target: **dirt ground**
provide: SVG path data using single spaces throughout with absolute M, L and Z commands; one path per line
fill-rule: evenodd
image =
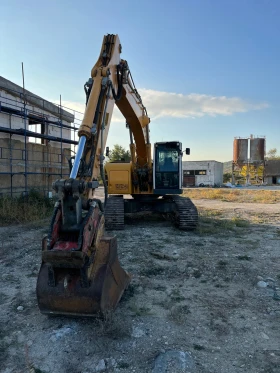
M 195 232 L 179 232 L 170 222 L 162 217 L 142 217 L 128 220 L 125 230 L 121 232 L 112 232 L 118 237 L 118 250 L 121 265 L 134 276 L 131 284 L 113 316 L 104 321 L 58 317 L 50 317 L 40 314 L 37 306 L 35 290 L 38 271 L 40 264 L 40 241 L 48 226 L 47 221 L 23 226 L 0 227 L 0 260 L 1 281 L 0 300 L 0 373 L 62 373 L 127 372 L 176 373 L 182 372 L 211 373 L 273 373 L 280 372 L 279 326 L 280 322 L 280 269 L 279 265 L 280 249 L 280 204 L 244 204 L 197 200 L 196 202 L 200 212 L 200 225 Z M 168 353 L 176 354 L 171 365 L 163 362 Z M 178 355 L 184 362 L 178 364 Z

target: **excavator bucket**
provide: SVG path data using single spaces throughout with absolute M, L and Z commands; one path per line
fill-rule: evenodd
M 130 275 L 122 269 L 119 262 L 117 252 L 117 242 L 116 237 L 110 237 L 102 236 L 94 252 L 92 263 L 84 264 L 82 252 L 64 250 L 53 252 L 46 251 L 47 239 L 43 240 L 43 260 L 37 282 L 37 298 L 40 311 L 45 314 L 53 314 L 76 316 L 103 316 L 108 312 L 113 311 L 117 305 L 123 293 L 130 281 Z M 67 264 L 67 268 L 62 267 Z

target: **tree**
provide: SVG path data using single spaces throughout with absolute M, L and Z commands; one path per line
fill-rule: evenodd
M 277 155 L 277 149 L 275 148 L 273 148 L 269 150 L 266 154 L 266 160 L 275 160 L 280 159 L 280 156 Z
M 229 172 L 227 172 L 223 174 L 223 182 L 226 183 L 230 181 L 232 177 L 232 174 Z
M 108 157 L 110 162 L 124 160 L 125 162 L 129 162 L 131 159 L 130 151 L 129 150 L 125 150 L 125 148 L 120 145 L 116 144 L 115 144 L 112 150 L 111 149 L 109 153 L 109 157 Z

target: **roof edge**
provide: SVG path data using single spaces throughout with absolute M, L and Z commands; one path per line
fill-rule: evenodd
M 6 91 L 14 96 L 18 97 L 23 98 L 24 93 L 25 90 L 26 101 L 32 104 L 41 109 L 45 110 L 58 117 L 61 115 L 61 118 L 69 123 L 74 122 L 74 115 L 71 113 L 61 108 L 61 113 L 60 111 L 60 107 L 25 89 L 24 91 L 22 87 L 1 76 L 0 77 L 0 90 L 2 89 Z

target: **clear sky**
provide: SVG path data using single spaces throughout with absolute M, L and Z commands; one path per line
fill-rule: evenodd
M 64 0 L 49 0 L 44 2 L 36 0 L 10 0 L 1 3 L 0 40 L 0 75 L 21 85 L 21 63 L 24 61 L 26 88 L 43 97 L 56 102 L 62 94 L 62 102 L 82 109 L 85 101 L 83 86 L 98 56 L 104 35 L 108 33 L 118 33 L 123 47 L 122 58 L 128 60 L 137 88 L 141 93 L 151 119 L 151 141 L 180 140 L 184 147 L 190 147 L 192 156 L 184 159 L 194 160 L 211 159 L 226 161 L 232 159 L 232 145 L 234 136 L 265 135 L 267 139 L 267 149 L 276 147 L 280 153 L 280 72 L 280 0 L 136 0 L 106 1 L 84 0 L 80 1 Z M 125 125 L 116 120 L 120 117 L 117 112 L 111 126 L 107 146 L 119 143 L 128 148 L 129 138 Z

